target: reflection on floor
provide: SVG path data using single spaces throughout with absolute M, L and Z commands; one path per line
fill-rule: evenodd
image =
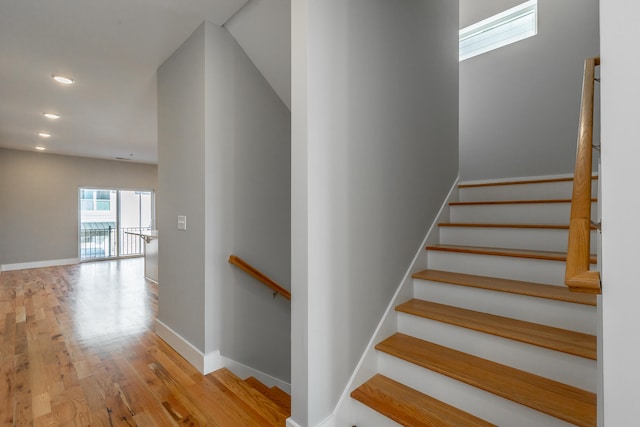
M 139 258 L 67 266 L 5 272 L 0 273 L 0 426 L 58 425 L 97 426 L 133 425 L 158 426 L 184 424 L 210 426 L 281 425 L 288 414 L 268 419 L 238 399 L 229 389 L 232 383 L 224 383 L 231 374 L 226 372 L 203 376 L 199 373 L 152 332 L 157 309 L 157 285 L 143 279 L 143 260 Z
M 84 263 L 79 266 L 78 275 L 71 275 L 75 285 L 73 301 L 68 302 L 72 310 L 75 332 L 82 342 L 102 341 L 126 335 L 132 336 L 143 333 L 152 328 L 152 323 L 155 318 L 157 309 L 157 285 L 144 280 L 144 266 L 142 258 L 115 261 Z

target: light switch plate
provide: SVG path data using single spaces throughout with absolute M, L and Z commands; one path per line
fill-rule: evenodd
M 179 215 L 178 218 L 178 230 L 186 230 L 186 216 L 182 215 Z

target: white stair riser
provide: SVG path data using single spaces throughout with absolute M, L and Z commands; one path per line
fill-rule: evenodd
M 568 229 L 562 229 L 507 228 L 492 227 L 440 227 L 440 244 L 493 247 L 534 250 L 566 252 L 568 240 Z M 591 247 L 596 249 L 595 230 L 591 234 Z
M 497 425 L 504 426 L 531 427 L 568 427 L 572 425 L 558 419 L 466 384 L 448 377 L 391 356 L 385 353 L 379 352 L 379 367 L 380 373 L 413 388 L 460 409 Z
M 398 313 L 398 328 L 399 332 L 499 363 L 590 391 L 595 392 L 597 386 L 596 381 L 596 362 L 592 360 L 488 334 L 449 324 L 404 313 Z
M 560 286 L 564 284 L 565 263 L 560 261 L 552 261 L 533 259 L 460 253 L 428 250 L 428 268 L 453 272 L 533 282 Z
M 436 282 L 414 279 L 414 298 L 516 319 L 575 331 L 593 335 L 597 335 L 597 309 L 593 306 L 584 305 L 528 296 Z
M 570 199 L 572 196 L 573 181 L 560 182 L 533 184 L 528 184 L 506 185 L 463 188 L 459 188 L 459 201 L 487 201 L 512 200 Z M 592 197 L 597 197 L 597 179 L 592 182 Z
M 517 224 L 568 224 L 570 217 L 570 203 L 525 203 L 520 204 L 456 205 L 452 205 L 450 211 L 450 222 L 480 223 Z M 592 203 L 592 218 L 596 219 L 596 210 L 595 203 Z
M 597 390 L 597 362 L 587 359 L 404 313 L 396 312 L 397 327 L 400 332 L 591 391 Z M 597 331 L 597 307 L 416 279 L 413 288 L 415 298 L 595 335 Z M 378 372 L 417 390 L 500 426 L 537 427 L 568 427 L 569 423 L 384 353 L 378 352 Z M 564 286 L 565 262 L 437 251 L 430 250 L 427 254 L 427 268 L 462 273 Z M 568 230 L 471 227 L 440 227 L 440 244 L 566 252 L 568 238 Z M 570 203 L 507 203 L 503 204 L 451 205 L 449 222 L 515 224 L 569 224 Z M 571 199 L 573 181 L 550 183 L 488 186 L 458 189 L 458 200 L 462 202 Z M 354 425 L 396 426 L 394 422 L 358 403 Z M 596 231 L 591 233 L 591 252 L 595 252 Z M 597 180 L 592 184 L 592 197 L 597 197 Z M 592 204 L 592 219 L 596 219 L 597 205 Z
M 401 425 L 354 399 L 353 400 L 353 405 L 352 410 L 353 418 L 352 425 L 365 427 L 369 426 L 384 427 L 402 427 Z

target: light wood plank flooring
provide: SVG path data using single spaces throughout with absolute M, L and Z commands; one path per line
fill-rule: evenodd
M 270 419 L 261 415 L 259 410 L 244 402 L 233 393 L 233 374 L 227 371 L 203 376 L 152 332 L 157 309 L 157 285 L 143 279 L 143 266 L 141 258 L 7 272 L 0 273 L 0 426 L 168 426 L 183 425 L 208 426 L 247 426 L 284 425 L 285 414 L 273 409 Z

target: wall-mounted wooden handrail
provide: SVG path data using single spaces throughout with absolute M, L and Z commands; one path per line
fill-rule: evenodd
M 571 291 L 591 293 L 601 293 L 600 272 L 589 270 L 590 250 L 592 168 L 593 128 L 595 67 L 600 64 L 600 57 L 586 59 L 585 64 L 576 157 L 569 231 L 568 249 L 566 265 L 565 283 Z
M 287 290 L 274 281 L 264 274 L 240 258 L 234 255 L 230 255 L 228 261 L 231 265 L 232 264 L 236 266 L 262 283 L 274 291 L 274 297 L 278 294 L 282 295 L 285 299 L 291 300 L 291 293 Z

